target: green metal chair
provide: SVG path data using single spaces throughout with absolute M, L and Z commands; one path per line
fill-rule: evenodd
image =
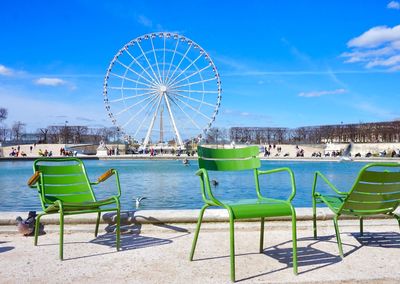
M 37 188 L 40 198 L 42 207 L 44 212 L 39 214 L 36 219 L 35 230 L 34 244 L 37 245 L 39 230 L 40 218 L 45 215 L 50 214 L 60 214 L 60 237 L 59 254 L 61 261 L 63 258 L 64 216 L 88 213 L 98 213 L 95 231 L 95 236 L 97 237 L 100 220 L 102 212 L 116 211 L 116 249 L 120 249 L 120 199 L 121 192 L 118 174 L 114 168 L 107 171 L 98 178 L 96 182 L 90 182 L 87 175 L 84 165 L 81 160 L 74 158 L 41 158 L 34 161 L 33 167 L 34 173 L 28 182 L 28 187 Z M 97 200 L 91 185 L 96 185 L 106 180 L 115 174 L 118 194 L 107 199 L 101 200 Z
M 205 203 L 200 212 L 190 255 L 190 260 L 193 260 L 195 250 L 203 216 L 206 208 L 213 206 L 223 207 L 228 211 L 230 223 L 230 252 L 231 280 L 235 282 L 235 255 L 234 232 L 234 221 L 238 219 L 260 218 L 261 222 L 260 243 L 259 252 L 263 253 L 264 231 L 264 221 L 266 217 L 288 216 L 292 217 L 293 262 L 293 269 L 295 274 L 297 274 L 297 251 L 296 228 L 296 212 L 291 202 L 295 195 L 296 191 L 295 181 L 293 172 L 288 168 L 282 168 L 264 171 L 258 169 L 261 165 L 258 157 L 259 151 L 258 147 L 254 146 L 244 148 L 230 149 L 214 149 L 198 146 L 198 155 L 199 169 L 196 174 L 200 177 L 200 181 L 202 196 Z M 253 171 L 255 182 L 255 195 L 253 199 L 239 200 L 219 200 L 214 196 L 210 186 L 208 171 L 242 171 L 245 170 Z M 289 174 L 291 183 L 291 194 L 287 200 L 272 199 L 262 196 L 259 184 L 259 176 L 279 172 L 286 172 Z
M 367 216 L 379 214 L 391 215 L 396 218 L 400 227 L 400 217 L 394 213 L 400 202 L 400 163 L 371 163 L 362 168 L 355 182 L 349 192 L 344 192 L 340 191 L 321 173 L 317 171 L 315 174 L 312 191 L 313 211 L 313 226 L 314 238 L 317 238 L 316 205 L 322 203 L 326 204 L 334 213 L 333 219 L 340 256 L 343 258 L 343 252 L 338 223 L 338 218 L 342 215 L 349 215 L 358 217 L 360 221 L 360 234 L 363 235 L 363 218 Z M 325 195 L 316 191 L 318 176 L 334 191 L 334 195 Z

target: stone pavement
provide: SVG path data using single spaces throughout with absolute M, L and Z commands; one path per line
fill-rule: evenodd
M 58 225 L 46 224 L 47 235 L 40 236 L 38 247 L 33 246 L 33 237 L 24 237 L 17 234 L 13 225 L 5 225 L 4 221 L 0 231 L 0 283 L 35 283 L 49 281 L 56 283 L 75 283 L 79 282 L 96 283 L 230 283 L 229 254 L 229 224 L 225 222 L 211 222 L 203 224 L 199 239 L 194 261 L 189 262 L 189 256 L 195 223 L 168 223 L 148 224 L 134 223 L 126 225 L 122 237 L 122 251 L 115 251 L 115 235 L 103 224 L 98 238 L 93 237 L 94 225 L 73 223 L 66 224 L 64 253 L 65 261 L 58 261 Z M 340 226 L 345 255 L 344 259 L 339 258 L 332 220 L 319 221 L 319 238 L 315 241 L 312 236 L 311 220 L 298 221 L 298 251 L 299 273 L 296 277 L 292 270 L 290 221 L 267 221 L 265 228 L 265 248 L 263 253 L 258 253 L 259 237 L 259 222 L 237 222 L 235 227 L 236 231 L 236 277 L 238 282 L 251 283 L 400 283 L 399 259 L 400 255 L 400 232 L 398 224 L 394 219 L 367 219 L 364 223 L 364 236 L 359 236 L 358 220 L 340 220 Z

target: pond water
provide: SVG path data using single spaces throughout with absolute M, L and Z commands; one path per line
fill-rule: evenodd
M 121 200 L 122 210 L 131 210 L 136 208 L 135 199 L 139 197 L 147 197 L 141 203 L 140 209 L 189 209 L 200 208 L 203 204 L 201 196 L 199 178 L 194 174 L 198 168 L 197 161 L 190 161 L 190 166 L 183 166 L 182 161 L 176 160 L 84 160 L 90 180 L 94 181 L 107 169 L 114 168 L 119 171 L 122 193 Z M 315 171 L 322 171 L 339 190 L 346 191 L 350 189 L 359 171 L 366 163 L 355 162 L 311 161 L 277 161 L 263 160 L 261 169 L 271 169 L 281 167 L 290 167 L 295 173 L 297 192 L 294 202 L 295 207 L 311 207 L 311 190 Z M 26 183 L 33 172 L 32 167 L 33 161 L 5 161 L 0 163 L 0 211 L 18 211 L 41 210 L 40 201 L 36 189 L 29 188 Z M 216 175 L 215 172 L 210 172 L 210 179 L 218 179 L 218 186 L 214 189 L 215 195 L 226 199 L 237 198 L 251 198 L 255 196 L 253 172 L 232 172 Z M 286 172 L 267 176 L 260 176 L 260 184 L 263 194 L 268 197 L 285 198 L 291 194 L 290 181 Z M 98 199 L 105 198 L 112 194 L 116 193 L 114 178 L 111 178 L 104 183 L 95 187 L 95 192 Z M 318 191 L 325 192 L 330 191 L 323 183 L 318 183 Z

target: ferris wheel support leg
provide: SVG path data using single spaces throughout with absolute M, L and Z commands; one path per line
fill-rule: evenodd
M 165 100 L 169 114 L 169 115 L 171 119 L 172 125 L 178 141 L 179 146 L 183 146 L 182 140 L 180 136 L 179 132 L 176 126 L 175 120 L 173 115 L 172 112 L 169 100 L 167 95 L 165 95 Z
M 154 123 L 156 119 L 158 111 L 159 108 L 162 100 L 162 96 L 160 96 L 160 98 L 158 102 L 157 106 L 151 121 L 150 126 L 147 132 L 145 139 L 143 143 L 143 147 L 146 147 L 148 144 L 150 137 L 151 132 L 154 126 Z

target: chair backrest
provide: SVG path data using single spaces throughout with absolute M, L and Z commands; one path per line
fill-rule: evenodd
M 49 204 L 53 204 L 55 200 L 60 200 L 64 202 L 72 203 L 91 202 L 96 201 L 92 188 L 89 181 L 82 161 L 76 158 L 41 158 L 34 161 L 33 170 L 40 172 L 40 178 L 38 181 L 37 186 L 40 196 L 43 208 L 46 208 Z
M 400 163 L 372 163 L 364 167 L 360 172 L 358 177 L 341 209 L 343 213 L 348 214 L 361 216 L 366 215 L 392 213 L 398 206 L 400 202 Z
M 251 146 L 242 148 L 228 149 L 217 149 L 205 147 L 198 146 L 197 150 L 198 152 L 198 156 L 199 168 L 203 168 L 207 170 L 216 171 L 234 171 L 255 169 L 261 167 L 260 159 L 258 158 L 259 150 L 258 146 Z

